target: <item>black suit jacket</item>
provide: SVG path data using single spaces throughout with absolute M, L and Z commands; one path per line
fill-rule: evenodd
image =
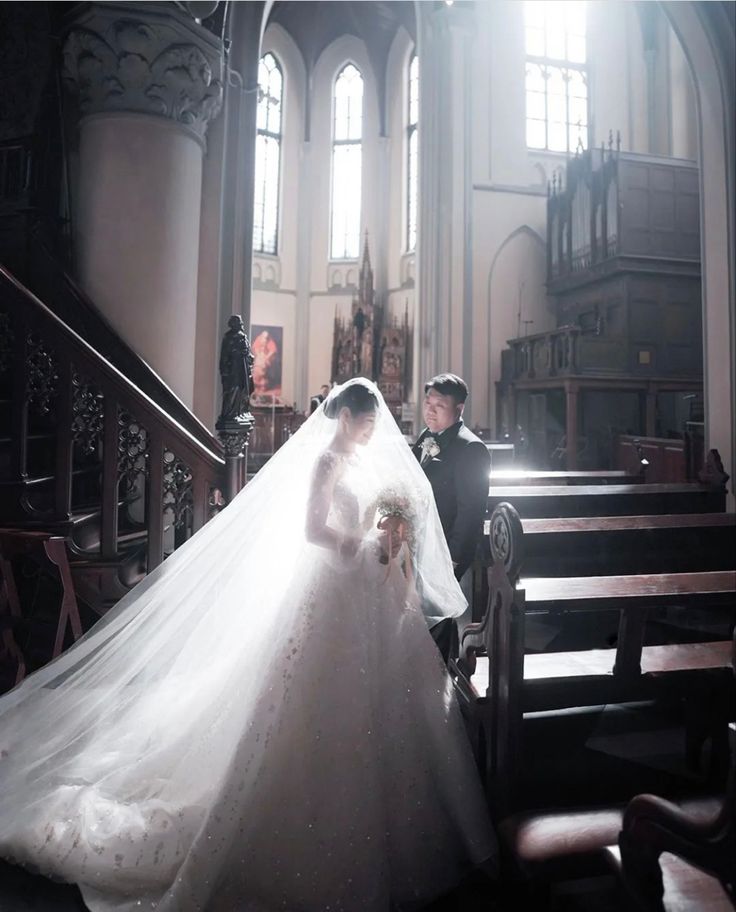
M 472 562 L 480 535 L 487 505 L 490 464 L 490 456 L 485 444 L 460 421 L 438 436 L 425 428 L 412 449 L 416 458 L 421 461 L 421 444 L 426 436 L 434 436 L 440 448 L 440 453 L 424 463 L 422 467 L 432 487 L 438 511 L 452 559 L 456 563 L 455 574 L 459 580 Z

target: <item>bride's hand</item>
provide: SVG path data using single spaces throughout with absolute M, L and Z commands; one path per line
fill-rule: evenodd
M 381 533 L 379 540 L 384 556 L 393 558 L 397 556 L 403 543 L 406 539 L 406 526 L 404 521 L 401 517 L 395 516 L 385 516 L 376 524 Z

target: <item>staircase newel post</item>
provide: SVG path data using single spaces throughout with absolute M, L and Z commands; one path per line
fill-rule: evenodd
M 253 389 L 251 368 L 254 359 L 251 350 L 249 340 L 245 332 L 242 317 L 233 314 L 228 321 L 228 329 L 222 340 L 219 366 L 222 383 L 222 410 L 216 424 L 216 430 L 225 450 L 226 470 L 226 497 L 229 504 L 244 485 L 246 475 L 245 456 L 248 442 L 255 420 L 249 409 L 250 403 L 249 397 Z

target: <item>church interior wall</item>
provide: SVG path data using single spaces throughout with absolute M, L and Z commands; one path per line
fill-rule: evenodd
M 267 28 L 261 52 L 274 52 L 284 73 L 284 107 L 278 256 L 255 256 L 251 322 L 277 326 L 282 315 L 296 333 L 297 310 L 302 310 L 303 331 L 292 362 L 285 351 L 284 397 L 304 409 L 309 395 L 329 378 L 334 307 L 347 314 L 358 269 L 358 260 L 334 262 L 329 259 L 331 173 L 332 91 L 335 75 L 348 60 L 358 65 L 364 80 L 364 113 L 361 232 L 368 231 L 377 287 L 389 312 L 401 318 L 408 305 L 411 320 L 415 319 L 414 256 L 406 251 L 406 77 L 413 41 L 402 27 L 397 33 L 387 61 L 386 136 L 380 136 L 377 85 L 365 44 L 353 36 L 341 36 L 322 52 L 308 81 L 302 57 L 288 33 L 275 23 Z M 504 1 L 476 6 L 470 86 L 473 200 L 472 205 L 472 328 L 469 421 L 495 428 L 495 384 L 500 375 L 500 354 L 509 330 L 517 331 L 518 289 L 523 282 L 522 324 L 530 332 L 544 331 L 554 322 L 544 288 L 544 254 L 530 238 L 545 235 L 545 187 L 554 172 L 564 167 L 565 155 L 527 150 L 525 138 L 523 4 Z M 609 128 L 620 132 L 622 149 L 694 156 L 694 94 L 687 62 L 673 31 L 660 15 L 657 64 L 654 71 L 660 116 L 653 134 L 648 125 L 647 70 L 641 24 L 632 3 L 608 2 L 588 6 L 591 110 L 595 143 L 607 141 Z M 194 410 L 211 424 L 217 384 L 210 318 L 216 306 L 213 251 L 217 248 L 217 150 L 223 126 L 217 120 L 211 127 L 204 177 Z M 461 340 L 462 296 L 453 284 L 451 294 L 453 363 L 464 364 Z M 309 182 L 311 205 L 307 217 L 300 209 L 300 184 Z M 307 257 L 299 261 L 300 237 L 309 246 Z M 465 85 L 461 72 L 453 72 L 454 89 Z M 450 164 L 457 180 L 463 180 L 456 157 Z M 296 290 L 300 283 L 309 291 L 300 297 Z M 462 65 L 462 55 L 455 55 L 455 70 Z M 532 234 L 515 236 L 526 225 Z M 453 238 L 463 229 L 453 224 Z M 308 380 L 299 384 L 300 370 Z
M 300 218 L 304 217 L 299 208 L 299 186 L 301 181 L 310 179 L 302 154 L 305 131 L 305 97 L 306 75 L 302 56 L 288 33 L 277 24 L 272 24 L 265 32 L 260 55 L 272 53 L 280 66 L 283 78 L 281 145 L 279 184 L 279 214 L 276 255 L 254 252 L 250 323 L 256 325 L 283 327 L 281 400 L 290 405 L 296 402 L 298 408 L 304 408 L 304 403 L 297 402 L 297 373 L 300 354 L 296 337 L 297 333 L 296 316 L 300 233 L 298 228 Z
M 378 227 L 376 220 L 376 196 L 380 189 L 377 182 L 378 150 L 378 107 L 375 78 L 364 42 L 352 36 L 345 35 L 332 42 L 323 52 L 314 67 L 311 90 L 311 131 L 312 155 L 315 165 L 312 175 L 313 198 L 311 271 L 313 292 L 326 290 L 327 264 L 333 262 L 330 257 L 331 171 L 333 105 L 332 100 L 335 77 L 346 63 L 353 62 L 363 76 L 363 90 L 361 210 L 361 236 L 366 229 L 372 238 L 376 238 Z M 342 266 L 344 261 L 333 261 Z
M 686 58 L 679 40 L 671 28 L 668 31 L 668 51 L 669 76 L 671 87 L 671 112 L 670 116 L 671 154 L 676 157 L 697 161 L 697 133 L 695 115 L 695 99 L 693 83 Z
M 396 288 L 404 282 L 405 265 L 404 261 L 407 256 L 413 256 L 413 252 L 407 250 L 407 204 L 408 198 L 407 177 L 407 149 L 406 128 L 408 112 L 408 68 L 414 49 L 414 42 L 404 29 L 399 28 L 388 56 L 386 85 L 387 135 L 385 141 L 388 147 L 389 179 L 386 233 L 386 283 L 388 288 Z
M 495 383 L 500 377 L 500 353 L 509 338 L 516 335 L 519 285 L 523 284 L 522 321 L 533 320 L 527 331 L 537 333 L 554 326 L 554 314 L 545 292 L 546 265 L 544 247 L 530 239 L 535 234 L 546 239 L 546 188 L 554 173 L 563 172 L 567 154 L 527 149 L 525 134 L 524 58 L 524 4 L 503 0 L 476 6 L 476 34 L 473 61 L 473 314 L 472 397 L 468 409 L 470 421 L 495 429 Z M 695 128 L 692 82 L 682 52 L 664 16 L 657 14 L 658 50 L 654 72 L 655 108 L 662 113 L 650 138 L 648 115 L 647 67 L 641 25 L 634 3 L 615 2 L 589 3 L 587 29 L 593 142 L 608 142 L 609 130 L 620 133 L 622 150 L 692 157 Z M 531 232 L 509 243 L 523 225 Z
M 251 326 L 279 327 L 283 329 L 281 355 L 281 400 L 291 406 L 295 400 L 295 377 L 296 351 L 300 341 L 296 337 L 296 302 L 294 293 L 282 293 L 259 288 L 258 294 L 253 295 L 251 309 Z
M 704 372 L 706 446 L 717 448 L 731 477 L 736 476 L 736 447 L 733 442 L 736 425 L 736 307 L 734 235 L 736 228 L 734 189 L 736 185 L 736 143 L 732 113 L 736 102 L 733 72 L 733 45 L 726 51 L 725 59 L 720 59 L 713 43 L 713 23 L 706 29 L 700 17 L 699 3 L 665 3 L 667 16 L 685 49 L 690 71 L 696 74 L 695 93 L 698 116 L 698 158 L 701 168 L 701 260 L 703 296 Z M 729 505 L 733 508 L 734 499 L 732 494 Z
M 81 284 L 117 332 L 155 369 L 187 406 L 193 405 L 198 266 L 203 152 L 199 142 L 179 127 L 143 114 L 122 112 L 116 116 L 102 115 L 84 119 L 80 143 L 80 180 L 76 237 Z M 116 276 L 125 276 L 125 282 L 112 280 Z
M 280 170 L 280 196 L 277 257 L 259 254 L 255 258 L 261 262 L 265 270 L 271 260 L 277 259 L 281 287 L 295 290 L 297 283 L 298 220 L 304 214 L 299 212 L 298 188 L 300 180 L 304 178 L 300 152 L 305 132 L 305 97 L 306 73 L 301 55 L 288 33 L 277 24 L 272 24 L 265 32 L 261 55 L 272 52 L 280 64 L 283 76 L 282 136 Z
M 380 136 L 377 84 L 365 44 L 353 36 L 343 36 L 327 46 L 316 62 L 309 83 L 309 155 L 304 155 L 307 103 L 299 88 L 307 84 L 302 58 L 288 34 L 278 25 L 267 27 L 261 53 L 274 52 L 284 72 L 284 110 L 281 171 L 281 195 L 278 256 L 255 255 L 251 322 L 263 323 L 274 300 L 271 285 L 278 287 L 281 307 L 290 295 L 292 309 L 305 308 L 307 330 L 296 349 L 291 394 L 299 409 L 308 406 L 308 396 L 330 379 L 334 310 L 347 318 L 357 283 L 360 260 L 331 260 L 330 253 L 332 98 L 335 77 L 345 63 L 354 62 L 364 79 L 362 166 L 361 249 L 367 231 L 378 294 L 388 313 L 402 319 L 407 306 L 412 320 L 414 301 L 414 254 L 406 252 L 406 149 L 404 136 L 407 98 L 407 66 L 412 48 L 411 36 L 400 28 L 390 52 L 388 64 L 386 136 Z M 300 185 L 309 182 L 310 212 L 300 212 Z M 302 362 L 307 380 L 306 389 L 299 389 L 298 375 Z M 302 261 L 299 257 L 298 244 L 308 243 L 308 256 Z M 309 290 L 303 297 L 296 292 L 300 283 Z M 307 264 L 306 274 L 298 274 L 300 261 Z
M 348 320 L 351 314 L 352 290 L 346 293 L 315 294 L 310 297 L 309 314 L 309 329 L 308 342 L 310 354 L 308 365 L 308 385 L 313 394 L 319 391 L 320 386 L 330 382 L 332 345 L 334 321 L 336 313 Z M 354 268 L 357 277 L 357 263 Z

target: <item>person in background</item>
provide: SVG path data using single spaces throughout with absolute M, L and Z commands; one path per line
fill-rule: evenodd
M 320 388 L 320 392 L 310 398 L 309 415 L 313 414 L 325 399 L 329 393 L 330 389 L 329 385 L 323 384 Z
M 469 392 L 467 383 L 455 374 L 442 373 L 427 381 L 424 388 L 423 414 L 426 426 L 412 448 L 431 485 L 452 560 L 456 578 L 460 580 L 471 565 L 481 533 L 487 502 L 490 466 L 490 456 L 485 444 L 464 425 L 462 415 Z M 457 653 L 458 635 L 456 622 L 449 617 L 430 629 L 445 661 Z

